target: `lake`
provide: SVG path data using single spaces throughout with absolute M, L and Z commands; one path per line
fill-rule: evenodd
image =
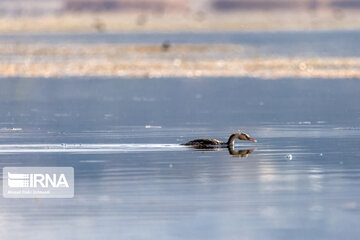
M 98 239 L 102 238 L 137 239 L 357 239 L 360 233 L 358 220 L 360 215 L 360 151 L 360 82 L 356 79 L 308 79 L 286 78 L 271 80 L 251 78 L 135 78 L 66 77 L 62 78 L 1 78 L 0 99 L 0 167 L 29 166 L 52 166 L 75 167 L 75 197 L 70 199 L 14 199 L 0 198 L 0 239 Z M 226 149 L 202 150 L 186 147 L 179 144 L 198 138 L 215 138 L 226 141 L 230 133 L 244 131 L 257 140 L 257 143 L 237 141 L 233 153 Z

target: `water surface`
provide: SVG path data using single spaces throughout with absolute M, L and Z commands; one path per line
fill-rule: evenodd
M 357 239 L 360 233 L 358 226 L 360 199 L 360 152 L 360 114 L 359 97 L 360 83 L 356 80 L 287 79 L 271 80 L 226 78 L 190 79 L 151 79 L 85 78 L 29 79 L 14 78 L 1 80 L 0 99 L 0 166 L 72 166 L 75 170 L 75 197 L 71 199 L 0 199 L 1 215 L 0 231 L 1 239 L 98 239 L 102 238 L 141 239 Z M 252 150 L 247 154 L 231 156 L 226 148 L 206 152 L 178 145 L 197 137 L 212 137 L 224 140 L 232 133 L 239 130 L 247 132 L 259 142 L 237 143 L 236 150 Z

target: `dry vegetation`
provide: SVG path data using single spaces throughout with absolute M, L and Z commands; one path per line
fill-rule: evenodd
M 52 77 L 75 76 L 112 76 L 135 77 L 204 77 L 227 76 L 272 78 L 287 77 L 299 77 L 310 78 L 314 77 L 329 78 L 360 78 L 360 59 L 336 58 L 303 59 L 281 58 L 260 58 L 238 57 L 246 50 L 246 46 L 228 45 L 177 45 L 165 50 L 159 46 L 150 45 L 146 46 L 120 45 L 65 45 L 61 46 L 47 45 L 26 45 L 9 44 L 0 46 L 0 51 L 5 61 L 0 61 L 0 77 L 7 77 L 19 76 L 24 77 Z
M 0 17 L 0 33 L 49 32 L 94 32 L 98 31 L 113 32 L 135 31 L 139 32 L 170 31 L 217 31 L 270 30 L 307 30 L 330 29 L 359 29 L 360 25 L 360 11 L 327 10 L 329 11 L 307 11 L 301 12 L 292 10 L 287 12 L 283 11 L 279 12 L 265 12 L 263 11 L 239 12 L 228 14 L 200 13 L 166 14 L 162 15 L 149 13 L 135 14 L 124 13 L 90 14 L 66 14 L 55 16 L 29 17 L 18 17 L 14 18 L 4 17 Z

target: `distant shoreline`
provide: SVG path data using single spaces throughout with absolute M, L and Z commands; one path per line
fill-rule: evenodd
M 150 78 L 173 77 L 255 77 L 271 79 L 276 78 L 296 77 L 301 78 L 360 78 L 360 59 L 356 57 L 337 56 L 333 57 L 325 57 L 314 55 L 305 57 L 290 55 L 273 56 L 262 54 L 250 44 L 215 44 L 211 42 L 204 44 L 186 44 L 167 42 L 165 38 L 162 43 L 135 44 L 130 42 L 124 44 L 118 43 L 76 43 L 71 41 L 66 44 L 59 44 L 31 41 L 27 42 L 26 36 L 25 41 L 17 42 L 0 42 L 0 49 L 2 60 L 0 64 L 0 77 L 67 77 L 86 76 L 127 77 L 131 78 L 142 77 Z M 0 18 L 0 34 L 48 34 L 67 33 L 71 34 L 96 33 L 150 33 L 213 32 L 216 38 L 218 32 L 232 31 L 237 32 L 294 31 L 360 30 L 360 11 L 350 11 L 338 13 L 330 12 L 261 12 L 240 12 L 228 14 L 206 14 L 200 17 L 192 14 L 174 15 L 138 14 L 70 14 L 55 16 L 49 16 L 14 18 Z M 338 46 L 334 42 L 334 49 Z
M 334 58 L 324 57 L 297 58 L 291 57 L 268 57 L 264 56 L 252 57 L 229 57 L 231 52 L 245 51 L 247 46 L 229 45 L 179 45 L 171 46 L 168 50 L 156 45 L 137 46 L 122 44 L 101 45 L 93 44 L 72 45 L 20 44 L 14 44 L 0 44 L 1 53 L 8 60 L 0 62 L 0 77 L 67 77 L 88 76 L 137 78 L 138 77 L 154 78 L 173 77 L 254 77 L 271 79 L 291 77 L 304 78 L 360 78 L 360 59 L 339 57 Z
M 186 32 L 247 31 L 289 31 L 312 30 L 356 30 L 360 29 L 360 10 L 339 10 L 337 11 L 323 11 L 319 12 L 299 11 L 257 11 L 233 12 L 225 14 L 213 13 L 205 13 L 200 15 L 196 13 L 170 14 L 138 13 L 71 13 L 67 14 L 42 16 L 37 17 L 33 16 L 15 17 L 0 17 L 0 33 L 81 33 L 104 32 L 114 33 L 119 32 Z

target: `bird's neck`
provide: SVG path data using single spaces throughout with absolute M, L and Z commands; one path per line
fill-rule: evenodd
M 234 146 L 235 138 L 236 140 L 236 136 L 237 135 L 233 134 L 229 137 L 227 144 L 227 145 L 232 146 Z

